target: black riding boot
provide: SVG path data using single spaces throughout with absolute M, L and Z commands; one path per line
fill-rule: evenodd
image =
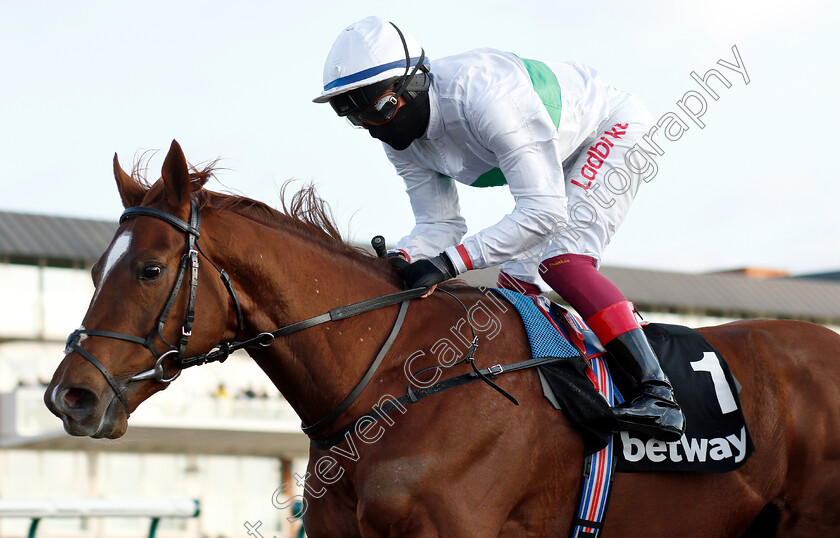
M 623 430 L 640 432 L 667 442 L 676 441 L 680 439 L 685 429 L 685 417 L 674 397 L 673 389 L 642 329 L 633 329 L 609 341 L 605 347 L 615 358 L 619 365 L 635 378 L 639 385 L 639 390 L 636 396 L 613 409 L 613 413 Z

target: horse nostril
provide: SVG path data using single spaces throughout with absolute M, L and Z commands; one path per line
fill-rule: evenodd
M 64 403 L 69 410 L 90 410 L 94 408 L 96 404 L 96 397 L 94 393 L 88 390 L 80 388 L 71 388 L 66 390 L 62 398 Z

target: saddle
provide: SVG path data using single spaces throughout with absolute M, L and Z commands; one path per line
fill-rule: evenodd
M 631 395 L 635 389 L 633 379 L 621 369 L 578 315 L 543 297 L 531 297 L 500 290 L 501 294 L 520 311 L 535 356 L 556 350 L 568 354 L 568 347 L 545 343 L 561 338 L 574 348 L 577 356 L 538 366 L 544 396 L 557 409 L 562 409 L 584 434 L 588 454 L 602 449 L 612 435 L 617 445 L 618 472 L 677 471 L 727 472 L 742 466 L 754 449 L 738 398 L 741 387 L 730 371 L 723 356 L 698 332 L 683 326 L 644 322 L 643 329 L 671 382 L 687 419 L 687 430 L 680 441 L 667 443 L 635 433 L 617 432 L 609 407 L 623 402 L 622 394 Z M 606 362 L 608 383 L 614 386 L 614 401 L 608 403 L 598 391 L 593 360 L 598 358 Z

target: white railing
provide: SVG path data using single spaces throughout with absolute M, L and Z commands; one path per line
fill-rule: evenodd
M 28 538 L 35 538 L 38 525 L 43 518 L 127 517 L 145 517 L 152 518 L 148 538 L 154 538 L 161 518 L 196 518 L 200 512 L 200 502 L 194 499 L 74 499 L 52 500 L 24 500 L 0 499 L 0 518 L 19 517 L 30 518 L 31 522 L 28 534 Z

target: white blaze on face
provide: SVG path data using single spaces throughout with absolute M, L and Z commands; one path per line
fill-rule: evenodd
M 73 352 L 73 350 L 68 346 L 70 345 L 66 345 L 64 350 L 64 354 L 67 355 Z M 78 340 L 79 344 L 80 343 L 88 337 L 87 334 L 80 334 Z M 80 331 L 84 331 L 86 326 L 82 325 L 81 325 L 78 330 Z
M 93 298 L 92 303 L 95 302 L 98 295 L 103 286 L 106 282 L 109 275 L 114 266 L 118 263 L 128 250 L 131 242 L 131 231 L 125 231 L 113 242 L 108 252 L 100 281 Z

